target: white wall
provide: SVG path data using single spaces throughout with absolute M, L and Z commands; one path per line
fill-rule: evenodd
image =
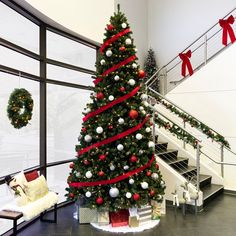
M 236 72 L 235 68 L 236 52 L 236 43 L 227 49 L 204 67 L 184 82 L 178 86 L 166 96 L 173 101 L 218 132 L 224 136 L 230 143 L 232 150 L 236 151 L 236 108 L 235 104 L 236 98 Z M 235 180 L 236 174 L 236 167 L 225 166 L 225 184 L 226 188 L 236 190 L 236 184 Z M 236 163 L 236 155 L 232 156 L 229 152 L 225 152 L 225 161 Z
M 113 14 L 114 8 L 114 0 L 66 0 L 25 0 L 35 8 L 55 21 L 69 29 L 76 32 L 81 35 L 89 38 L 93 40 L 98 42 L 102 42 L 103 37 L 104 29 L 109 20 L 110 16 Z
M 147 53 L 148 47 L 147 49 L 148 31 L 147 27 L 148 11 L 148 0 L 115 0 L 115 8 L 117 8 L 117 4 L 120 4 L 121 11 L 124 12 L 130 24 L 131 29 L 133 32 L 134 43 L 136 46 L 138 50 L 137 56 L 139 57 L 139 62 L 142 68 L 144 61 L 144 59 Z
M 201 0 L 197 1 L 191 0 L 179 0 L 181 1 L 173 0 L 149 0 L 148 13 L 148 46 L 151 46 L 155 50 L 160 67 L 161 66 L 167 63 L 196 39 L 213 25 L 218 22 L 218 20 L 224 16 L 236 6 L 235 0 L 226 0 L 222 1 L 218 0 Z

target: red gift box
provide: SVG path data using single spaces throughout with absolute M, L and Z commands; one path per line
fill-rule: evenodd
M 110 220 L 113 228 L 114 227 L 127 226 L 129 221 L 129 211 L 125 209 L 121 209 L 123 210 L 120 210 L 116 212 L 110 212 Z

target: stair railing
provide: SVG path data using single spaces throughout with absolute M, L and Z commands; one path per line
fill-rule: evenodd
M 217 22 L 209 29 L 199 37 L 192 43 L 182 51 L 182 53 L 191 50 L 192 54 L 190 59 L 194 72 L 198 70 L 203 66 L 209 61 L 221 52 L 226 48 L 222 43 L 222 29 Z M 184 78 L 181 74 L 181 66 L 182 62 L 178 54 L 169 62 L 163 66 L 148 79 L 145 84 L 149 87 L 153 86 L 154 88 L 155 83 L 159 80 L 161 85 L 160 92 L 164 95 L 173 89 L 187 78 L 190 77 L 188 73 Z M 236 8 L 235 8 L 222 18 L 224 19 L 232 14 L 236 15 Z M 231 26 L 236 33 L 236 22 Z M 229 42 L 228 46 L 232 44 Z

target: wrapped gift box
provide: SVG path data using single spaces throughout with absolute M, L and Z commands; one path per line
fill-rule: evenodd
M 108 225 L 110 223 L 109 212 L 105 210 L 99 210 L 97 213 L 97 223 L 100 225 Z
M 156 220 L 160 219 L 161 215 L 161 207 L 162 209 L 161 203 L 159 203 L 156 201 L 152 200 L 151 202 L 152 208 L 152 220 Z
M 84 207 L 79 207 L 79 211 L 78 218 L 80 224 L 89 223 L 97 223 L 97 215 L 98 217 L 97 209 L 92 209 Z
M 110 218 L 112 226 L 113 227 L 127 226 L 128 224 L 129 217 L 129 213 L 128 210 L 124 209 L 123 209 L 121 210 L 120 210 L 116 212 L 110 212 Z
M 139 225 L 139 217 L 137 216 L 129 216 L 129 227 L 138 227 Z
M 147 223 L 147 222 L 151 221 L 152 217 L 152 206 L 150 205 L 146 205 L 144 206 L 140 207 L 142 208 L 138 208 L 139 221 L 140 225 Z

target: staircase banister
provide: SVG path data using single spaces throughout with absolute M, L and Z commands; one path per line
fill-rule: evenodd
M 168 102 L 172 105 L 174 106 L 180 110 L 193 118 L 197 121 L 205 125 L 203 122 L 198 119 L 188 112 L 187 112 L 176 104 L 167 98 L 156 91 L 149 87 L 148 89 L 155 94 Z M 209 127 L 211 131 L 212 131 L 216 134 L 222 137 L 224 136 L 218 133 L 218 132 L 213 129 Z M 225 148 L 227 147 L 224 144 Z M 236 156 L 236 153 L 235 154 Z
M 160 111 L 150 104 L 148 106 L 153 110 L 163 117 L 170 122 L 175 125 L 183 131 L 194 138 L 194 139 L 199 143 L 203 142 L 200 140 L 195 136 L 184 129 L 177 124 L 173 121 L 171 120 L 162 113 Z
M 165 66 L 164 66 L 160 68 L 145 82 L 145 86 L 146 85 L 159 73 Z

